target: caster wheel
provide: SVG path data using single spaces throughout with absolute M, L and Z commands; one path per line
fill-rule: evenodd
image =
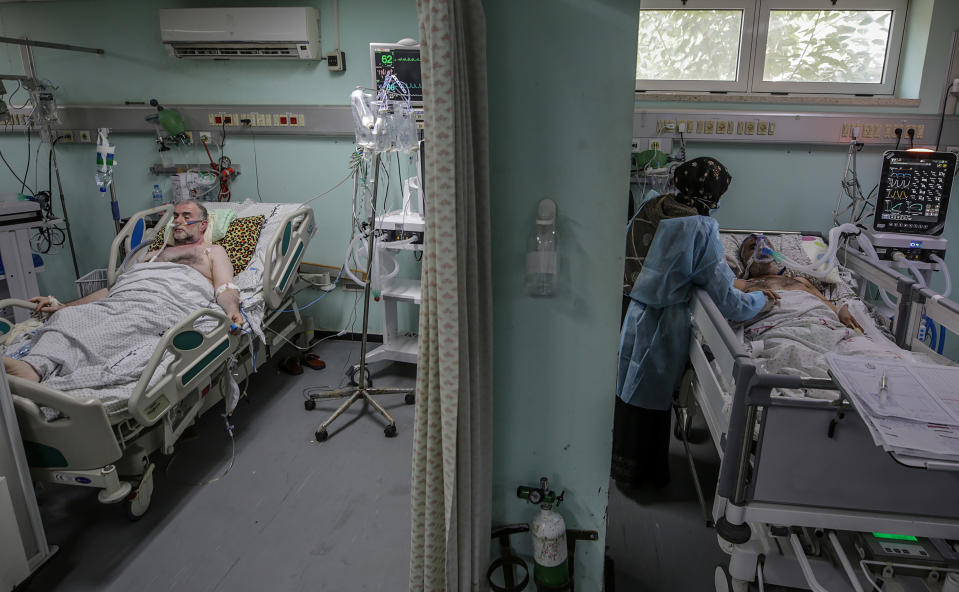
M 319 429 L 315 434 L 315 438 L 317 442 L 325 442 L 328 438 L 328 433 L 326 429 Z
M 396 426 L 391 424 L 384 428 L 384 433 L 387 438 L 397 437 L 397 431 Z
M 347 374 L 351 386 L 359 386 L 359 375 L 360 365 L 354 365 L 348 370 Z M 373 385 L 371 378 L 369 369 L 367 368 L 364 373 L 365 379 L 365 387 L 372 387 Z
M 310 411 L 314 410 L 316 406 L 316 401 L 312 399 L 308 399 L 304 401 L 304 406 L 305 410 Z
M 404 400 L 405 404 L 409 405 L 413 405 L 415 402 L 415 394 L 410 393 L 405 395 Z

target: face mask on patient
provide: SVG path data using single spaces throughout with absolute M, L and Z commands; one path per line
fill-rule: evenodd
M 781 255 L 773 249 L 767 237 L 763 235 L 753 235 L 742 242 L 740 257 L 744 264 L 742 278 L 758 277 L 770 275 L 780 275 L 785 271 L 785 267 L 780 264 Z

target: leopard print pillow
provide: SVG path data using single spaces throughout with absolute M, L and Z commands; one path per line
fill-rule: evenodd
M 235 219 L 230 225 L 225 236 L 214 243 L 223 246 L 229 256 L 235 276 L 244 271 L 249 264 L 253 256 L 262 228 L 265 218 L 264 214 L 248 217 Z

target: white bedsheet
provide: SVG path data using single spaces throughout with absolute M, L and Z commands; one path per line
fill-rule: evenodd
M 847 355 L 861 355 L 876 358 L 915 360 L 915 354 L 901 349 L 884 337 L 860 303 L 851 303 L 850 310 L 865 329 L 864 335 L 844 326 L 829 306 L 817 297 L 804 291 L 786 290 L 778 292 L 782 300 L 769 314 L 747 324 L 744 331 L 745 343 L 753 358 L 761 361 L 762 370 L 771 373 L 820 378 L 829 378 L 824 354 L 830 352 Z M 773 394 L 781 396 L 808 397 L 831 400 L 838 398 L 838 392 L 808 389 L 798 390 L 777 389 Z

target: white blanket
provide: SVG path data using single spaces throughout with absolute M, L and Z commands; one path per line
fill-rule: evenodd
M 215 302 L 211 283 L 201 274 L 188 266 L 172 263 L 140 263 L 120 276 L 106 298 L 89 304 L 61 309 L 34 333 L 10 345 L 9 353 L 22 352 L 24 344 L 29 346 L 29 352 L 21 358 L 41 373 L 43 384 L 79 399 L 100 399 L 108 413 L 123 411 L 133 389 L 164 333 L 200 307 L 221 310 Z M 173 356 L 166 355 L 151 380 L 151 384 L 163 374 Z M 195 325 L 200 330 L 207 330 L 216 323 L 208 316 Z
M 820 378 L 829 378 L 824 354 L 830 352 L 848 355 L 861 355 L 876 358 L 913 359 L 913 354 L 899 348 L 880 333 L 864 310 L 849 305 L 857 320 L 867 330 L 864 335 L 844 326 L 829 306 L 814 295 L 801 291 L 788 290 L 779 292 L 782 301 L 768 314 L 747 324 L 744 333 L 747 346 L 755 359 L 761 360 L 763 370 L 770 373 Z M 807 389 L 801 391 L 777 389 L 774 395 L 808 397 L 832 400 L 838 398 L 838 392 Z

